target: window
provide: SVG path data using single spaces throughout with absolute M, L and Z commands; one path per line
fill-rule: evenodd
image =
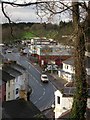
M 10 99 L 10 91 L 8 94 L 8 99 Z
M 17 87 L 16 92 L 17 95 L 19 91 L 19 90 Z
M 68 65 L 65 65 L 65 69 L 68 69 Z
M 60 98 L 61 97 L 57 96 L 57 103 L 60 104 Z

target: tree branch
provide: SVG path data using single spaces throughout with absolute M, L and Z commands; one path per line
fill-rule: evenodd
M 4 4 L 5 3 L 1 2 L 1 8 L 4 15 L 8 20 L 10 24 L 11 22 L 11 20 L 7 15 L 4 10 Z
M 11 22 L 11 20 L 7 15 L 4 10 L 4 5 L 2 1 L 1 3 L 1 8 L 4 15 L 8 20 L 10 25 L 10 30 L 11 28 L 10 32 L 11 30 L 11 35 L 13 38 L 13 29 L 11 25 L 12 20 Z
M 39 4 L 44 3 L 48 3 L 46 1 L 40 2 L 31 2 L 22 4 L 11 2 L 1 1 L 1 3 L 6 4 L 18 6 L 22 7 L 27 6 Z

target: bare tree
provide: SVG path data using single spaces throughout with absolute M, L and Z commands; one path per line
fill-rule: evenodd
M 68 5 L 62 2 L 57 2 L 61 4 L 60 6 L 63 5 L 63 7 L 60 7 L 59 12 L 57 12 L 55 10 L 56 6 L 54 3 L 53 7 L 54 9 L 53 11 L 52 6 L 47 5 L 46 7 L 45 5 L 45 9 L 47 6 L 47 10 L 54 14 L 58 14 L 59 13 L 59 14 L 68 9 L 72 11 L 72 15 L 73 25 L 74 31 L 72 35 L 72 39 L 74 39 L 74 46 L 75 44 L 74 49 L 75 49 L 74 52 L 75 74 L 75 78 L 76 90 L 75 92 L 73 104 L 71 112 L 71 118 L 79 120 L 84 120 L 85 118 L 85 114 L 87 106 L 87 84 L 86 75 L 85 58 L 85 45 L 86 37 L 89 38 L 87 34 L 87 37 L 85 33 L 88 33 L 90 29 L 90 5 L 89 7 L 90 2 L 89 0 L 88 7 L 86 2 L 80 2 L 76 1 L 78 2 L 73 2 L 71 3 L 73 4 L 68 6 Z M 87 24 L 85 27 L 85 22 L 87 22 Z M 57 7 L 59 8 L 58 4 Z M 80 15 L 84 14 L 83 15 L 83 16 Z M 51 15 L 52 17 L 52 14 Z
M 74 118 L 78 120 L 85 120 L 84 115 L 86 111 L 87 103 L 87 83 L 86 78 L 85 61 L 85 46 L 86 34 L 85 34 L 89 29 L 90 31 L 90 0 L 88 3 L 88 7 L 87 4 L 85 1 L 81 2 L 73 2 L 70 3 L 66 2 L 66 3 L 62 1 L 54 1 L 54 0 L 46 2 L 47 1 L 43 1 L 37 0 L 37 2 L 32 2 L 34 3 L 29 2 L 29 3 L 20 4 L 13 2 L 5 2 L 3 1 L 1 2 L 2 6 L 2 11 L 5 16 L 9 21 L 9 24 L 11 21 L 6 14 L 4 10 L 3 4 L 8 4 L 14 6 L 21 6 L 21 7 L 25 6 L 36 5 L 37 13 L 41 18 L 41 21 L 45 14 L 48 18 L 48 20 L 52 20 L 53 16 L 57 14 L 66 13 L 69 11 L 72 16 L 73 22 L 73 26 L 75 30 L 72 35 L 72 39 L 74 39 L 75 47 L 75 52 L 74 56 L 75 64 L 75 73 L 76 91 L 74 97 L 74 102 L 73 102 L 71 118 Z M 87 25 L 81 23 L 85 23 L 85 21 L 87 21 Z M 81 16 L 81 11 L 83 15 L 84 14 L 85 15 Z M 88 28 L 88 30 L 87 30 L 87 26 Z M 48 17 L 47 15 L 48 13 Z M 86 16 L 87 14 L 87 18 Z

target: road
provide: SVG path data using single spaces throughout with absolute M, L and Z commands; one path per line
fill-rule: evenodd
M 20 56 L 19 53 L 9 53 L 5 55 L 6 58 L 10 58 L 9 59 L 18 61 L 20 64 L 26 68 L 29 75 L 29 85 L 31 86 L 32 90 L 31 97 L 30 95 L 30 100 L 42 111 L 50 107 L 51 107 L 52 103 L 53 105 L 54 99 L 54 93 L 56 90 L 56 89 L 52 83 L 51 82 L 47 83 L 42 83 L 40 79 L 41 71 L 40 71 L 33 66 L 30 62 L 28 62 L 27 58 L 23 56 Z

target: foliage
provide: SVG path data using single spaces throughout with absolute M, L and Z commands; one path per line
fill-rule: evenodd
M 34 32 L 34 34 L 31 32 L 24 32 L 22 38 L 23 39 L 31 39 L 32 37 L 36 37 L 35 34 Z
M 80 30 L 78 27 L 80 26 L 80 20 L 85 20 L 86 15 L 85 17 L 86 11 L 88 16 L 88 21 L 87 28 L 85 29 L 90 28 L 90 1 L 88 2 L 89 4 L 89 8 L 87 5 L 85 1 L 84 2 L 80 2 L 77 0 L 76 2 L 72 1 L 72 6 L 66 3 L 59 1 L 55 3 L 56 2 L 52 2 L 46 3 L 44 1 L 44 3 L 40 5 L 40 2 L 30 3 L 21 4 L 13 3 L 6 3 L 8 4 L 20 6 L 28 6 L 32 4 L 37 4 L 37 8 L 39 7 L 45 14 L 48 14 L 48 10 L 49 12 L 50 17 L 47 18 L 50 19 L 53 15 L 54 14 L 59 13 L 59 14 L 68 10 L 68 11 L 72 11 L 73 15 L 72 13 L 73 24 L 74 22 L 73 27 L 74 29 L 67 29 L 68 27 L 65 29 L 65 23 L 61 22 L 58 30 L 56 26 L 53 30 L 51 23 L 47 26 L 45 23 L 44 26 L 40 25 L 37 28 L 36 26 L 32 27 L 35 28 L 36 31 L 39 27 L 38 36 L 42 36 L 45 34 L 41 34 L 45 32 L 44 31 L 45 28 L 48 32 L 54 30 L 59 31 L 54 36 L 59 42 L 63 42 L 62 39 L 62 35 L 70 35 L 75 28 L 76 32 L 75 30 L 75 54 L 75 65 L 76 88 L 76 93 L 74 97 L 74 100 L 72 110 L 72 116 L 73 120 L 74 118 L 78 120 L 84 120 L 84 115 L 86 110 L 87 94 L 86 88 L 87 90 L 86 81 L 85 68 L 84 63 L 85 57 L 85 39 L 83 35 L 79 33 L 79 29 Z M 9 21 L 10 22 L 11 22 L 9 17 L 5 14 L 4 8 L 3 6 L 6 2 L 2 2 L 2 10 L 4 14 Z M 87 34 L 88 38 L 90 38 L 89 33 L 89 29 L 86 32 L 86 36 Z M 56 11 L 56 7 L 59 9 L 61 11 Z M 37 9 L 37 13 L 39 16 L 39 10 Z M 67 40 L 68 39 L 64 39 L 64 44 Z M 82 25 L 81 28 L 83 28 Z M 81 12 L 83 11 L 84 13 Z M 40 1 L 42 0 L 38 0 Z M 45 3 L 45 5 L 43 4 Z M 83 15 L 85 16 L 82 16 Z M 84 26 L 85 28 L 85 25 Z M 70 44 L 70 41 L 69 42 Z
M 45 116 L 41 114 L 38 114 L 33 117 L 34 118 L 37 120 L 41 119 L 41 118 L 45 120 L 46 120 Z
M 2 31 L 3 40 L 4 42 L 8 42 L 10 41 L 12 42 L 17 39 L 31 39 L 33 37 L 42 37 L 51 38 L 56 40 L 64 44 L 65 44 L 67 40 L 66 38 L 62 38 L 63 35 L 70 35 L 70 34 L 72 30 L 72 24 L 71 22 L 65 23 L 66 22 L 62 22 L 61 21 L 60 25 L 53 24 L 49 23 L 48 24 L 44 23 L 40 24 L 41 23 L 22 23 L 12 24 L 13 32 L 14 37 L 12 39 L 12 36 L 10 34 L 10 29 L 9 24 L 3 24 Z M 62 24 L 61 26 L 61 22 Z
M 6 27 L 6 25 L 4 26 L 2 26 L 2 41 L 6 43 L 10 42 L 8 43 L 12 42 L 17 39 L 21 39 L 22 33 L 23 33 L 23 29 L 18 28 L 17 26 L 13 26 L 12 29 L 13 33 L 13 37 L 11 34 L 11 30 L 8 24 Z

